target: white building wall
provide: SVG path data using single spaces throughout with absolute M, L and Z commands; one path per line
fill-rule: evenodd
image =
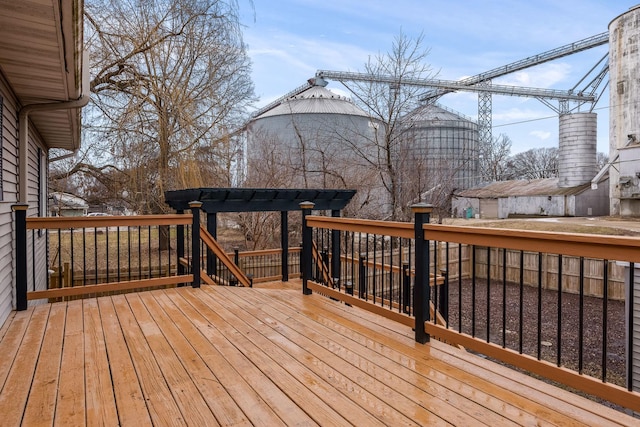
M 499 203 L 498 212 L 500 218 L 506 218 L 510 215 L 526 215 L 549 216 L 565 216 L 565 196 L 510 196 L 512 197 L 502 198 Z
M 2 75 L 0 73 L 0 95 L 2 99 L 2 169 L 1 173 L 2 187 L 2 199 L 0 203 L 0 325 L 4 323 L 15 304 L 14 283 L 15 249 L 13 219 L 11 205 L 17 202 L 18 174 L 18 125 L 17 102 Z
M 18 203 L 18 156 L 18 119 L 19 105 L 4 77 L 0 73 L 0 96 L 2 96 L 2 170 L 1 174 L 2 186 L 2 200 L 0 200 L 0 327 L 4 322 L 16 305 L 15 286 L 16 273 L 14 216 L 11 205 Z M 29 131 L 28 194 L 28 216 L 37 216 L 39 212 L 38 206 L 41 202 L 46 208 L 47 176 L 47 152 L 37 132 L 32 126 Z M 30 233 L 28 240 L 28 290 L 34 290 L 34 273 L 37 279 L 35 289 L 44 289 L 46 285 L 47 260 L 46 251 L 46 234 L 35 232 L 32 238 Z M 41 156 L 40 171 L 38 167 L 38 152 Z

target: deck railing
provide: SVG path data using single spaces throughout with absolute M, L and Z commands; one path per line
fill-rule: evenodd
M 629 302 L 634 301 L 635 267 L 640 261 L 640 242 L 636 238 L 459 227 L 428 224 L 428 214 L 417 212 L 415 224 L 312 216 L 307 206 L 303 227 L 303 286 L 307 293 L 313 291 L 368 309 L 414 327 L 417 340 L 439 339 L 488 356 L 636 411 L 640 411 L 640 394 L 634 391 L 634 370 L 640 362 L 632 357 L 640 347 L 640 343 L 634 343 L 634 316 L 640 317 Z M 624 303 L 610 298 L 612 270 L 626 277 L 626 309 Z M 531 273 L 531 265 L 525 266 L 525 260 L 534 257 L 537 268 Z M 524 273 L 537 275 L 535 283 Z
M 221 251 L 221 257 L 208 257 L 206 231 L 194 224 L 200 220 L 199 207 L 197 203 L 192 206 L 192 213 L 159 215 L 75 217 L 26 217 L 26 209 L 20 206 L 15 207 L 17 306 L 19 310 L 26 309 L 29 300 L 47 299 L 51 302 L 149 288 L 188 284 L 198 287 L 203 276 L 221 279 L 210 283 L 233 285 L 249 285 L 237 277 L 249 275 L 256 281 L 283 279 L 283 272 L 299 275 L 299 248 L 289 248 L 288 253 L 289 269 L 282 269 L 282 250 L 238 252 L 235 264 L 220 263 L 220 258 L 228 255 Z M 211 275 L 207 275 L 208 262 L 213 260 L 216 266 Z M 193 257 L 194 249 L 200 256 Z M 193 271 L 202 271 L 198 276 Z M 234 253 L 229 259 L 233 263 Z

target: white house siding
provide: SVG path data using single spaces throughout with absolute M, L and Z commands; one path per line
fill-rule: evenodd
M 11 205 L 17 202 L 18 174 L 18 125 L 17 102 L 4 79 L 0 74 L 0 94 L 3 98 L 2 121 L 2 201 L 0 201 L 0 325 L 5 321 L 15 304 L 14 287 L 15 248 L 13 220 Z
M 14 217 L 11 206 L 18 202 L 18 104 L 5 79 L 0 74 L 0 93 L 3 99 L 2 120 L 2 201 L 0 201 L 0 326 L 4 322 L 15 305 L 15 236 Z M 43 173 L 43 184 L 46 188 L 47 152 L 36 130 L 31 126 L 29 138 L 28 216 L 38 216 L 38 169 L 37 154 L 40 146 L 43 159 L 41 166 Z M 46 241 L 45 234 L 36 233 L 33 241 L 29 235 L 28 248 L 28 276 L 29 290 L 33 289 L 34 282 L 33 278 L 34 268 L 37 278 L 36 289 L 43 289 L 46 285 Z M 32 243 L 35 243 L 35 259 L 33 255 Z
M 27 212 L 29 217 L 46 216 L 47 184 L 47 151 L 40 142 L 41 140 L 34 128 L 30 128 L 29 142 L 28 183 L 28 201 L 29 207 Z M 28 255 L 27 274 L 28 290 L 41 290 L 46 289 L 47 257 L 46 232 L 35 230 L 28 233 L 27 251 Z M 40 172 L 38 169 L 38 155 L 41 155 Z M 33 253 L 35 249 L 35 258 Z

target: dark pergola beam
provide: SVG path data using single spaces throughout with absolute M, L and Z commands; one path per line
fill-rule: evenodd
M 165 192 L 165 202 L 175 210 L 187 210 L 189 201 L 199 201 L 203 203 L 202 210 L 208 213 L 227 212 L 241 212 L 298 211 L 300 202 L 310 201 L 315 204 L 314 210 L 343 210 L 357 191 L 354 190 L 318 189 L 261 189 L 239 188 L 199 188 L 197 189 L 176 190 Z

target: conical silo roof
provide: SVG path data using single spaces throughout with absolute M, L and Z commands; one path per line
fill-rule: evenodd
M 286 99 L 277 106 L 254 118 L 254 120 L 281 115 L 300 114 L 336 114 L 367 117 L 367 114 L 346 97 L 334 93 L 324 87 L 315 85 L 297 95 Z

